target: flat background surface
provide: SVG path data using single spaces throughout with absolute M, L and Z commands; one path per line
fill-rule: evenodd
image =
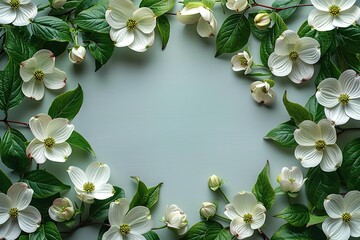
M 166 49 L 161 52 L 161 43 L 158 34 L 153 47 L 145 53 L 137 53 L 125 48 L 116 48 L 112 58 L 101 70 L 95 73 L 93 60 L 89 53 L 83 65 L 71 65 L 65 53 L 56 59 L 56 66 L 68 73 L 68 83 L 65 89 L 57 91 L 46 91 L 44 100 L 37 102 L 25 98 L 20 107 L 10 112 L 9 119 L 27 122 L 30 117 L 41 112 L 46 112 L 55 96 L 62 92 L 76 88 L 80 83 L 84 91 L 84 102 L 81 111 L 73 121 L 76 131 L 80 132 L 91 144 L 97 155 L 97 159 L 75 148 L 70 158 L 64 165 L 48 161 L 40 168 L 45 168 L 72 186 L 65 169 L 73 164 L 84 168 L 92 161 L 102 161 L 110 166 L 112 172 L 110 182 L 125 189 L 127 198 L 131 198 L 137 186 L 130 176 L 139 176 L 149 187 L 163 182 L 160 200 L 153 213 L 154 226 L 164 225 L 160 222 L 167 204 L 175 203 L 187 213 L 190 226 L 200 220 L 198 211 L 203 201 L 220 201 L 219 215 L 223 213 L 223 202 L 220 196 L 211 192 L 207 186 L 207 179 L 212 174 L 216 174 L 225 180 L 223 189 L 230 199 L 239 191 L 251 191 L 258 175 L 268 159 L 270 163 L 270 177 L 274 188 L 278 186 L 275 179 L 283 166 L 291 167 L 299 164 L 293 154 L 293 150 L 285 149 L 262 139 L 267 132 L 280 123 L 287 121 L 288 117 L 281 101 L 284 90 L 288 90 L 288 98 L 292 101 L 304 104 L 315 91 L 313 80 L 299 86 L 286 79 L 277 80 L 275 90 L 278 94 L 278 98 L 274 106 L 270 108 L 259 105 L 252 99 L 249 90 L 250 80 L 241 74 L 232 71 L 230 60 L 233 54 L 225 54 L 215 59 L 215 38 L 203 39 L 197 35 L 196 26 L 186 26 L 177 22 L 175 16 L 169 16 L 171 23 L 171 37 Z M 284 221 L 272 218 L 275 213 L 283 209 L 287 200 L 285 196 L 277 196 L 275 207 L 269 212 L 264 230 L 270 237 Z M 290 29 L 296 31 L 305 20 L 312 6 L 298 10 L 287 22 Z M 77 231 L 64 239 L 97 239 L 98 227 L 87 227 Z M 259 64 L 259 41 L 251 37 L 249 44 L 250 52 Z M 162 240 L 177 239 L 176 234 L 166 230 L 157 231 Z M 215 12 L 220 27 L 225 18 L 220 7 L 216 5 Z M 22 130 L 30 141 L 33 137 L 29 130 Z M 262 239 L 255 234 L 251 239 Z M 258 2 L 270 4 L 266 0 Z M 74 195 L 73 188 L 68 193 Z M 181 9 L 180 3 L 175 9 Z M 339 145 L 343 145 L 340 138 Z

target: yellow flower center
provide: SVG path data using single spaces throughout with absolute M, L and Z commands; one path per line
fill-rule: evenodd
M 299 55 L 297 52 L 298 51 L 291 51 L 289 54 L 289 59 L 293 60 L 291 61 L 296 61 L 298 59 Z
M 349 223 L 352 218 L 353 217 L 349 214 L 351 213 L 345 213 L 343 214 L 342 215 L 342 221 L 347 223 L 348 221 Z
M 83 190 L 88 193 L 92 193 L 95 189 L 95 187 L 93 183 L 88 182 L 83 185 Z
M 9 211 L 9 215 L 12 217 L 17 218 L 19 214 L 19 209 L 17 208 L 11 208 Z
M 43 81 L 45 75 L 43 71 L 39 70 L 38 70 L 36 71 L 35 71 L 34 75 L 35 79 L 39 81 Z
M 342 94 L 338 97 L 338 101 L 343 105 L 345 105 L 349 103 L 350 97 L 348 94 Z
M 241 65 L 247 66 L 248 64 L 248 62 L 246 58 L 244 57 L 240 57 L 240 61 Z
M 329 8 L 329 12 L 331 16 L 335 17 L 339 15 L 341 10 L 341 8 L 339 6 L 335 5 L 331 5 Z
M 137 22 L 133 19 L 128 19 L 126 23 L 126 26 L 128 30 L 134 30 L 137 26 Z
M 248 213 L 244 215 L 243 220 L 246 224 L 248 224 L 252 222 L 252 214 Z
M 130 226 L 128 224 L 124 224 L 120 226 L 120 232 L 122 235 L 126 235 L 130 233 Z
M 10 3 L 11 8 L 14 9 L 18 9 L 20 5 L 20 1 L 18 0 L 11 0 Z
M 261 89 L 263 93 L 268 93 L 267 89 L 264 85 Z
M 52 148 L 55 144 L 55 140 L 52 138 L 47 138 L 44 140 L 44 144 L 46 148 Z
M 318 140 L 317 142 L 316 140 L 315 146 L 317 150 L 324 150 L 326 146 L 326 142 L 323 140 Z
M 292 178 L 287 179 L 292 183 L 296 182 L 295 181 L 295 180 L 296 179 Z

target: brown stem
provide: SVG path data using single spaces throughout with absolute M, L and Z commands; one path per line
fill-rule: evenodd
M 9 127 L 9 123 L 15 124 L 22 125 L 28 128 L 29 128 L 29 124 L 27 123 L 16 121 L 9 120 L 5 119 L 1 120 L 0 121 L 1 122 L 2 122 L 7 126 Z
M 252 5 L 252 7 L 261 7 L 271 9 L 276 11 L 276 12 L 288 9 L 300 7 L 313 6 L 312 4 L 300 4 L 292 6 L 284 7 L 280 8 L 282 7 L 274 7 L 262 4 L 261 4 L 254 2 Z

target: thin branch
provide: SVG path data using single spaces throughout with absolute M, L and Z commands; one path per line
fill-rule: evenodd
M 4 120 L 0 120 L 1 123 L 2 121 L 5 125 L 9 126 L 9 123 L 15 124 L 22 125 L 28 128 L 30 128 L 28 123 L 21 122 L 17 121 L 8 120 L 6 119 L 2 119 Z
M 310 4 L 300 4 L 292 6 L 284 7 L 280 8 L 282 7 L 274 7 L 262 4 L 260 4 L 254 1 L 254 5 L 253 3 L 252 7 L 261 7 L 271 9 L 276 11 L 276 12 L 288 9 L 301 7 L 312 6 L 314 5 Z

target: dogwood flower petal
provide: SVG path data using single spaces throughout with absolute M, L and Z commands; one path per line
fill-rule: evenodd
M 203 18 L 199 18 L 197 25 L 197 30 L 198 34 L 202 37 L 207 37 L 214 36 L 213 31 L 213 29 L 209 22 L 207 21 Z
M 326 147 L 326 151 L 323 152 L 323 156 L 322 160 L 320 164 L 320 168 L 325 172 L 331 172 L 336 171 L 337 168 L 341 166 L 343 158 L 341 150 L 335 143 L 334 145 L 330 145 Z
M 354 215 L 360 212 L 360 192 L 355 190 L 347 193 L 344 198 L 344 205 L 347 206 L 347 212 L 348 210 L 350 214 Z
M 45 138 L 47 138 L 46 131 L 46 129 L 51 120 L 52 120 L 50 116 L 46 114 L 40 113 L 34 117 L 30 118 L 29 123 L 30 129 L 33 134 L 37 140 L 44 141 Z
M 325 80 L 327 81 L 321 81 L 317 89 L 316 96 L 318 102 L 322 105 L 327 108 L 331 108 L 337 105 L 339 102 L 338 98 L 342 92 L 342 88 L 340 82 L 337 80 L 333 78 L 329 78 Z
M 27 208 L 19 212 L 18 218 L 18 222 L 21 229 L 25 232 L 32 233 L 30 232 L 35 232 L 38 227 L 40 226 L 41 220 L 41 215 L 39 211 L 34 207 L 32 206 L 28 206 Z
M 13 11 L 9 5 L 9 4 L 3 1 L 0 1 L 0 24 L 9 24 L 13 22 L 16 18 L 16 11 Z
M 327 118 L 328 119 L 332 121 L 337 125 L 342 125 L 346 123 L 347 123 L 350 118 L 346 113 L 345 111 L 345 107 L 343 105 L 339 104 L 332 108 L 325 108 L 324 111 Z
M 250 226 L 250 225 L 245 223 L 242 218 L 239 217 L 231 221 L 230 226 L 230 231 L 232 235 L 236 236 L 237 239 L 242 239 L 247 238 L 253 235 L 254 231 Z
M 300 39 L 299 40 L 299 46 L 298 50 L 299 58 L 304 62 L 308 64 L 315 64 L 320 59 L 321 55 L 320 46 L 318 41 L 312 38 L 308 37 L 304 37 Z
M 328 144 L 335 144 L 337 138 L 336 131 L 331 121 L 330 121 L 326 119 L 323 119 L 319 121 L 318 125 L 320 129 L 323 140 Z
M 97 199 L 101 200 L 106 199 L 114 195 L 114 189 L 112 185 L 108 183 L 107 184 L 99 185 L 95 181 L 95 189 L 92 194 L 95 199 Z
M 45 90 L 43 83 L 34 79 L 31 80 L 23 83 L 22 86 L 22 91 L 26 97 L 33 98 L 36 100 L 40 100 L 43 98 Z
M 123 47 L 128 46 L 133 42 L 135 38 L 134 33 L 126 28 L 116 29 L 112 28 L 110 29 L 110 33 L 111 39 L 115 42 L 115 46 L 119 47 Z
M 10 217 L 8 210 L 12 207 L 12 203 L 10 198 L 6 195 L 4 193 L 0 193 L 0 226 L 6 222 Z
M 114 11 L 116 12 L 116 16 L 117 16 L 116 20 L 121 20 L 125 18 L 130 18 L 133 16 L 133 12 L 136 10 L 136 6 L 135 5 L 132 1 L 128 0 L 124 0 L 120 1 L 116 0 L 110 0 L 109 5 L 109 10 Z
M 346 211 L 347 211 L 347 206 L 345 206 L 344 198 L 342 196 L 335 194 L 331 194 L 325 199 L 324 203 L 324 207 L 329 217 L 334 218 L 341 218 L 343 213 Z
M 152 45 L 154 41 L 155 35 L 154 31 L 149 34 L 146 34 L 139 30 L 136 29 L 133 31 L 134 35 L 134 40 L 128 47 L 133 50 L 139 52 L 144 52 L 146 51 L 148 47 L 152 46 Z
M 67 171 L 69 175 L 70 179 L 77 189 L 83 189 L 83 187 L 84 183 L 88 182 L 88 179 L 84 171 L 79 168 L 74 166 L 70 166 Z
M 13 240 L 17 239 L 20 234 L 21 234 L 21 230 L 18 224 L 16 219 L 10 218 L 8 221 L 3 224 L 0 225 L 0 239 Z
M 119 232 L 120 232 L 119 226 L 118 228 L 116 225 L 112 225 L 109 229 L 109 230 L 104 233 L 102 239 L 103 240 L 123 240 L 123 238 Z
M 65 72 L 55 68 L 53 73 L 46 74 L 43 81 L 44 85 L 49 89 L 59 89 L 63 88 L 66 84 L 67 76 Z
M 289 58 L 288 56 L 284 56 L 278 55 L 273 52 L 273 53 L 270 54 L 268 62 L 269 64 L 270 69 L 273 74 L 277 76 L 287 76 L 292 70 L 292 62 Z
M 351 8 L 343 11 L 342 10 L 340 15 L 339 13 L 339 16 L 333 19 L 333 25 L 336 27 L 345 28 L 354 24 L 354 22 L 360 18 L 360 8 L 356 6 L 355 6 Z
M 350 231 L 350 235 L 354 237 L 360 237 L 360 216 L 358 212 L 356 215 L 353 215 L 352 221 L 349 222 Z
M 150 9 L 146 7 L 142 7 L 144 8 L 137 9 L 133 14 L 134 19 L 137 23 L 137 26 L 140 31 L 146 34 L 149 34 L 154 31 L 154 29 L 156 26 L 156 16 L 151 9 Z
M 110 169 L 108 165 L 103 163 L 97 162 L 93 162 L 95 163 L 88 164 L 90 165 L 86 168 L 85 173 L 87 176 L 89 181 L 91 182 L 95 182 L 100 185 L 102 185 L 109 181 L 110 175 Z
M 360 78 L 359 76 L 354 70 L 350 69 L 345 71 L 340 75 L 339 80 L 339 85 L 342 86 L 343 91 L 349 95 L 350 99 L 360 98 Z M 337 95 L 339 95 L 343 92 L 339 92 L 339 94 Z
M 313 65 L 308 64 L 300 60 L 299 60 L 292 62 L 292 70 L 288 75 L 289 79 L 293 81 L 295 83 L 300 83 L 305 80 L 309 80 L 313 75 L 314 73 L 314 69 Z
M 129 204 L 127 200 L 128 199 L 122 198 L 124 199 L 116 200 L 116 201 L 111 203 L 108 216 L 109 216 L 109 222 L 111 226 L 116 225 L 114 226 L 119 226 L 124 223 L 124 219 L 126 214 L 129 210 Z
M 245 215 L 245 214 L 249 213 L 249 210 L 253 208 L 257 203 L 257 201 L 254 195 L 248 192 L 241 192 L 237 194 L 236 194 L 233 200 L 233 204 L 237 213 L 241 216 Z
M 199 20 L 200 16 L 200 8 L 202 5 L 200 4 L 190 3 L 186 5 L 181 11 L 177 12 L 177 20 L 182 23 L 185 24 L 193 24 L 197 22 Z
M 18 26 L 25 26 L 29 24 L 30 24 L 30 20 L 34 19 L 37 14 L 37 8 L 35 4 L 30 2 L 29 3 L 23 4 L 21 4 L 17 10 L 16 18 L 15 19 L 12 23 L 13 25 Z
M 308 20 L 308 24 L 311 26 L 316 26 L 316 30 L 321 31 L 329 31 L 333 29 L 334 29 L 333 20 L 333 18 L 327 12 L 318 10 L 319 9 L 313 9 L 309 14 Z
M 9 188 L 7 192 L 7 196 L 12 200 L 12 205 L 15 206 L 21 211 L 28 207 L 32 199 L 33 191 L 32 189 L 29 189 L 27 184 L 25 183 L 20 182 L 16 184 L 14 184 Z
M 299 124 L 299 129 L 295 130 L 294 135 L 294 137 L 296 141 L 299 145 L 306 146 L 314 146 L 316 141 L 320 139 L 321 139 L 321 131 L 316 122 L 306 120 Z
M 231 220 L 233 220 L 239 217 L 239 213 L 235 210 L 235 208 L 233 204 L 229 204 L 225 206 L 225 210 L 224 214 Z
M 29 158 L 33 158 L 36 162 L 37 164 L 41 164 L 45 162 L 46 161 L 45 152 L 44 143 L 35 138 L 36 139 L 33 139 L 27 147 L 26 150 L 26 154 Z
M 322 161 L 323 157 L 323 151 L 318 151 L 315 147 L 309 146 L 311 147 L 306 146 L 302 146 L 301 145 L 297 146 L 294 153 L 297 160 L 298 159 L 300 161 L 303 167 L 308 168 L 317 166 Z
M 138 206 L 136 207 L 131 209 L 126 215 L 124 219 L 124 221 L 130 225 L 131 227 L 131 231 L 133 231 L 140 234 L 143 234 L 151 230 L 152 226 L 150 211 L 147 207 L 142 206 Z
M 251 223 L 251 228 L 254 229 L 258 229 L 263 226 L 265 222 L 266 216 L 265 211 L 266 213 L 266 208 L 261 204 L 256 204 L 253 210 L 253 221 Z
M 20 67 L 20 72 L 19 70 L 20 75 L 24 82 L 27 82 L 34 78 L 34 74 L 36 70 L 38 64 L 36 59 L 35 58 L 31 58 L 25 61 L 21 62 Z
M 315 8 L 320 10 L 323 11 L 328 11 L 330 6 L 330 3 L 326 1 L 322 0 L 311 0 L 311 2 L 314 6 Z
M 72 153 L 72 149 L 70 145 L 66 142 L 62 142 L 64 143 L 55 144 L 52 148 L 45 148 L 44 154 L 47 159 L 56 162 L 65 162 L 71 154 Z
M 328 239 L 335 240 L 348 240 L 350 237 L 350 229 L 349 225 L 337 220 L 337 219 L 328 218 L 323 222 L 322 227 L 323 231 L 328 238 Z
M 74 125 L 70 124 L 69 125 L 69 120 L 65 118 L 56 118 L 49 122 L 47 126 L 46 131 L 46 135 L 48 138 L 52 138 L 54 139 L 56 144 L 65 142 L 71 135 L 74 129 Z
M 37 63 L 37 67 L 42 70 L 45 74 L 52 73 L 54 72 L 55 68 L 55 58 L 54 54 L 50 51 L 46 49 L 41 49 L 43 50 L 40 50 L 33 55 L 33 58 L 36 59 Z

